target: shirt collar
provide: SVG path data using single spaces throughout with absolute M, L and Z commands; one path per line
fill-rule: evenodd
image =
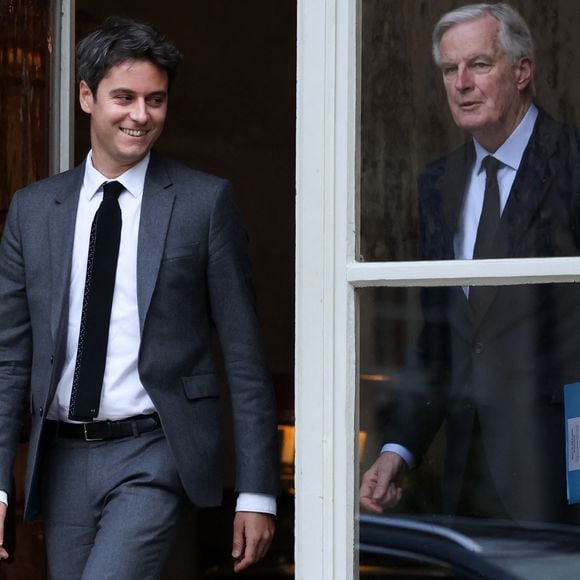
M 507 139 L 493 154 L 485 149 L 477 140 L 473 139 L 476 153 L 475 166 L 478 172 L 482 171 L 481 162 L 486 156 L 491 155 L 497 159 L 504 165 L 509 167 L 515 171 L 518 170 L 525 150 L 530 139 L 538 116 L 538 110 L 536 106 L 532 104 L 516 128 Z
M 114 180 L 120 182 L 129 193 L 135 198 L 141 197 L 143 193 L 145 178 L 150 158 L 149 152 L 142 160 L 119 176 Z M 101 190 L 104 183 L 111 180 L 102 175 L 93 165 L 92 160 L 92 151 L 90 151 L 86 158 L 83 188 L 89 200 L 91 200 Z

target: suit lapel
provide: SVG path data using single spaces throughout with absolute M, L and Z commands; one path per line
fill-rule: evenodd
M 554 177 L 551 168 L 551 161 L 557 149 L 558 125 L 540 110 L 534 131 L 526 149 L 501 220 L 497 237 L 494 246 L 496 255 L 508 258 L 513 256 L 518 242 L 528 230 L 537 210 L 549 189 Z
M 442 178 L 441 185 L 441 189 L 443 193 L 444 207 L 444 212 L 449 231 L 451 235 L 451 243 L 453 243 L 453 238 L 457 232 L 460 214 L 465 196 L 467 186 L 468 176 L 475 159 L 475 151 L 473 143 L 469 142 L 450 156 L 445 173 Z
M 62 186 L 52 194 L 54 198 L 54 205 L 49 215 L 49 236 L 51 283 L 51 331 L 56 345 L 57 337 L 63 337 L 66 333 L 58 332 L 63 329 L 68 317 L 68 292 L 70 284 L 72 253 L 77 209 L 80 190 L 84 173 L 84 163 L 71 172 L 68 181 L 62 180 Z
M 144 187 L 138 239 L 137 272 L 137 292 L 140 327 L 142 331 L 155 286 L 162 258 L 175 195 L 172 189 L 172 182 L 161 159 L 152 151 Z

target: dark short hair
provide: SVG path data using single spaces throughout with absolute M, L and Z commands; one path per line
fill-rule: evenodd
M 169 86 L 174 79 L 177 67 L 182 58 L 181 54 L 174 44 L 150 25 L 130 19 L 118 17 L 109 17 L 104 22 L 102 26 L 81 40 L 77 45 L 77 72 L 78 82 L 83 81 L 87 83 L 95 99 L 99 84 L 112 68 L 128 60 L 147 60 L 167 72 Z

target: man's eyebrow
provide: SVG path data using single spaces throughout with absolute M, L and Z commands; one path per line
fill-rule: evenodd
M 486 53 L 479 53 L 477 54 L 472 56 L 467 59 L 467 62 L 471 62 L 482 59 L 485 60 L 492 60 L 496 57 L 494 55 Z
M 132 93 L 136 92 L 128 88 L 119 87 L 117 88 L 111 89 L 110 92 L 111 94 L 122 93 L 129 93 L 134 94 Z
M 496 56 L 488 53 L 476 53 L 478 54 L 471 55 L 461 59 L 459 62 L 465 62 L 470 63 L 480 59 L 487 60 L 495 60 Z M 459 63 L 455 60 L 441 60 L 440 67 L 451 66 L 455 66 Z
M 128 88 L 118 87 L 120 88 L 110 89 L 112 90 L 108 93 L 112 95 L 123 94 L 128 94 L 133 95 L 137 92 Z M 160 90 L 158 91 L 154 91 L 150 93 L 146 94 L 146 97 L 157 97 L 161 96 L 164 97 L 168 95 L 168 90 Z

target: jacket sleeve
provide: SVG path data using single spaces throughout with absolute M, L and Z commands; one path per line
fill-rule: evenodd
M 234 202 L 231 187 L 227 184 L 218 195 L 212 212 L 210 224 L 207 275 L 212 317 L 216 326 L 223 355 L 232 404 L 236 455 L 236 489 L 240 492 L 251 492 L 275 495 L 279 492 L 279 477 L 277 443 L 276 410 L 274 391 L 267 365 L 257 314 L 248 251 L 247 235 L 242 224 L 239 212 Z
M 408 355 L 397 382 L 397 394 L 386 425 L 384 442 L 400 444 L 410 451 L 418 464 L 441 426 L 445 412 L 445 398 L 450 369 L 449 331 L 446 313 L 449 299 L 449 288 L 427 287 L 421 290 L 422 327 L 414 348 Z M 420 228 L 420 259 L 452 259 L 452 238 L 445 225 L 440 187 L 446 172 L 446 164 L 438 161 L 428 168 L 418 179 Z
M 13 199 L 8 215 L 0 245 L 0 489 L 10 490 L 12 467 L 19 439 L 23 413 L 30 380 L 32 349 L 32 337 L 30 319 L 26 293 L 26 275 L 22 249 L 21 230 L 20 226 L 22 217 L 19 213 L 18 194 Z
M 445 288 L 423 288 L 422 293 L 423 320 L 421 331 L 414 348 L 409 354 L 397 382 L 397 394 L 386 425 L 384 442 L 400 444 L 410 451 L 418 464 L 434 438 L 443 421 L 445 409 L 446 386 L 449 380 L 449 341 L 447 325 L 443 316 L 443 305 L 446 299 Z

